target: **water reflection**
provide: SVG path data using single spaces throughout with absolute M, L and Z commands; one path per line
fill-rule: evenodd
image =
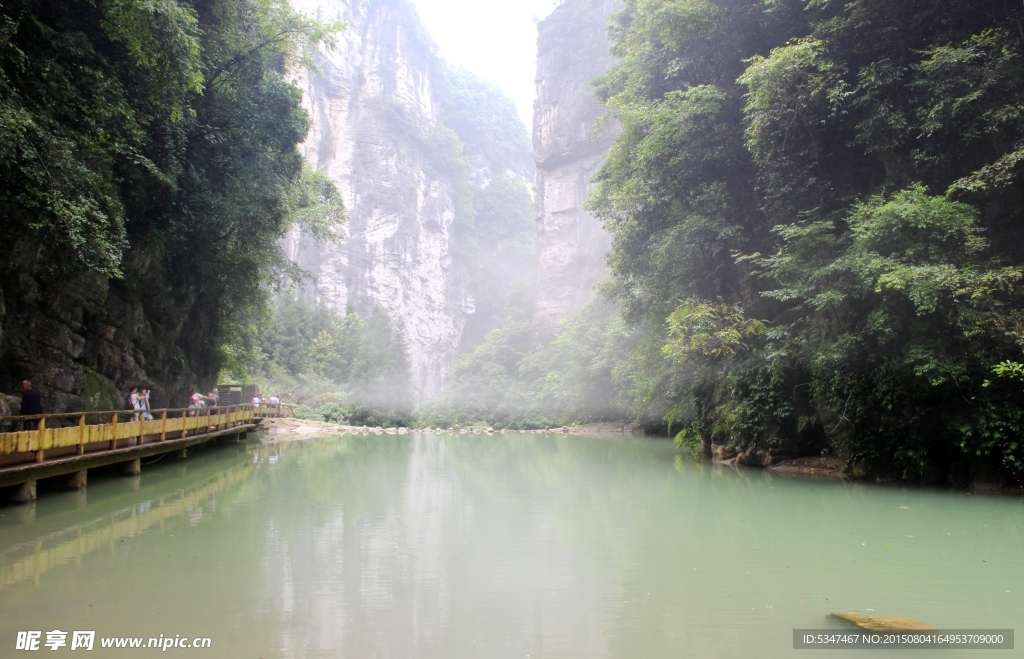
M 215 512 L 218 497 L 250 478 L 257 464 L 273 451 L 276 460 L 278 448 L 253 446 L 248 450 L 255 457 L 253 462 L 231 467 L 211 475 L 197 473 L 188 485 L 168 491 L 165 487 L 152 494 L 153 498 L 126 506 L 79 524 L 0 548 L 0 592 L 20 582 L 29 580 L 39 585 L 41 576 L 53 569 L 69 565 L 80 567 L 84 556 L 103 549 L 111 550 L 115 544 L 139 538 L 153 528 L 163 529 L 170 519 L 185 517 L 192 527 L 202 522 L 204 511 Z M 87 490 L 68 493 L 64 498 L 65 505 L 80 511 L 87 503 Z M 12 509 L 22 522 L 35 522 L 37 503 Z M 141 487 L 141 476 L 122 478 L 132 492 L 137 492 Z
M 0 644 L 19 628 L 95 629 L 109 635 L 184 633 L 214 637 L 211 657 L 399 659 L 556 658 L 792 657 L 792 628 L 826 626 L 828 612 L 875 609 L 878 615 L 904 615 L 942 626 L 1011 627 L 1024 617 L 1024 574 L 1019 568 L 1024 522 L 1021 500 L 838 483 L 797 481 L 754 471 L 722 470 L 679 457 L 670 442 L 566 436 L 358 436 L 328 438 L 199 456 L 182 465 L 144 472 L 139 493 L 118 482 L 90 490 L 87 506 L 53 509 L 41 498 L 34 522 L 0 522 Z

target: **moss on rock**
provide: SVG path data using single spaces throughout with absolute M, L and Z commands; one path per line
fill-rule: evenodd
M 85 387 L 82 393 L 83 409 L 88 412 L 116 410 L 125 407 L 122 403 L 120 394 L 115 384 L 104 376 L 91 369 L 85 368 Z
M 17 396 L 0 393 L 0 417 L 5 416 L 15 416 L 20 410 L 20 397 Z

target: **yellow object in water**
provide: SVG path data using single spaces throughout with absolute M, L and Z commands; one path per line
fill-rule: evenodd
M 873 617 L 863 616 L 856 613 L 845 614 L 841 613 L 830 613 L 831 616 L 839 619 L 869 631 L 880 632 L 903 631 L 928 631 L 936 629 L 928 624 L 909 619 L 896 617 Z

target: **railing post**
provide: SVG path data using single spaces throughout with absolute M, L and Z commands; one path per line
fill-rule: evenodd
M 44 448 L 43 448 L 46 431 L 46 418 L 44 417 L 39 420 L 38 427 L 38 449 L 36 453 L 36 462 L 39 463 L 43 462 L 44 458 Z
M 115 450 L 117 445 L 118 415 L 115 411 L 111 416 L 112 433 L 109 448 L 109 450 Z
M 77 453 L 84 456 L 87 433 L 86 424 L 86 415 L 83 413 L 79 418 L 79 440 Z
M 167 411 L 166 409 L 161 412 L 161 428 L 160 441 L 166 441 Z
M 188 410 L 186 409 L 182 411 L 182 419 L 183 421 L 181 434 L 181 438 L 187 438 L 187 428 Z

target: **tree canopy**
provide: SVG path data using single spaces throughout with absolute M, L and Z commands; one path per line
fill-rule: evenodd
M 217 372 L 231 326 L 264 309 L 269 284 L 286 269 L 277 242 L 294 220 L 322 232 L 344 220 L 344 212 L 332 185 L 305 170 L 296 146 L 305 138 L 309 125 L 299 90 L 287 77 L 288 68 L 300 65 L 341 26 L 313 21 L 292 10 L 285 0 L 98 0 L 13 0 L 0 6 L 0 228 L 6 244 L 31 255 L 22 266 L 59 288 L 62 279 L 86 270 L 108 279 L 131 296 L 142 298 L 150 319 L 173 336 L 196 375 L 206 379 Z
M 622 304 L 627 320 L 665 348 L 635 379 L 648 413 L 685 425 L 682 440 L 777 450 L 832 450 L 848 460 L 900 477 L 933 477 L 945 467 L 981 456 L 1019 477 L 1023 468 L 1021 390 L 1007 378 L 991 383 L 994 364 L 1018 362 L 1022 352 L 1021 295 L 1024 255 L 1022 195 L 1024 7 L 1005 2 L 840 0 L 629 0 L 610 26 L 618 65 L 598 83 L 598 94 L 624 127 L 599 175 L 591 205 L 614 235 L 609 295 Z

